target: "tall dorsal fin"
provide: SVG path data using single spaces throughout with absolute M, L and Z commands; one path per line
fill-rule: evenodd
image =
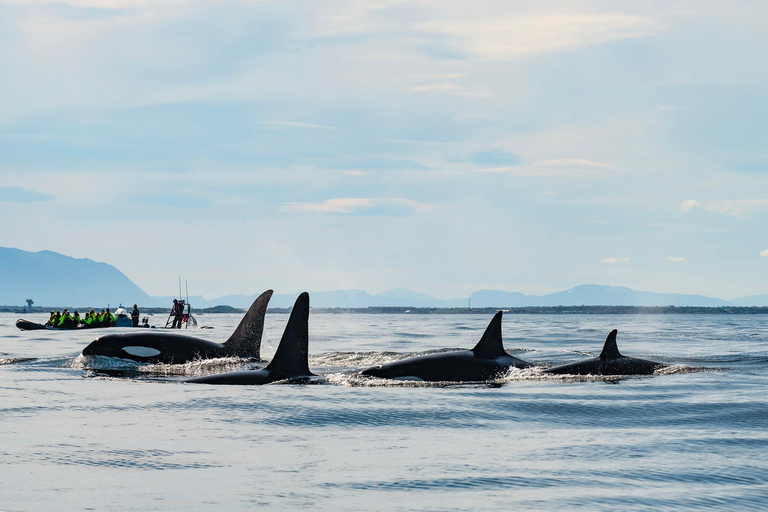
M 296 300 L 277 350 L 267 369 L 278 369 L 292 375 L 311 375 L 308 366 L 308 328 L 309 306 L 309 296 L 308 292 L 303 292 Z
M 603 349 L 599 357 L 601 359 L 605 359 L 609 360 L 618 358 L 623 357 L 620 353 L 617 347 L 616 337 L 617 335 L 617 330 L 613 329 L 609 334 L 606 339 Z
M 234 332 L 224 344 L 232 356 L 241 357 L 248 357 L 259 358 L 265 316 L 268 304 L 273 292 L 272 290 L 267 290 L 260 295 L 253 303 Z
M 508 354 L 504 350 L 502 338 L 502 313 L 500 310 L 492 319 L 479 342 L 472 350 L 479 355 L 491 357 L 495 357 Z

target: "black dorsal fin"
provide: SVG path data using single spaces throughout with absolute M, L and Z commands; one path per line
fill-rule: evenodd
M 609 360 L 618 358 L 623 357 L 620 353 L 617 347 L 616 337 L 618 331 L 614 328 L 609 334 L 606 339 L 603 349 L 599 357 L 601 359 L 605 359 Z
M 308 366 L 308 328 L 309 306 L 309 293 L 303 292 L 296 300 L 277 350 L 267 369 L 281 370 L 291 375 L 311 375 Z
M 492 319 L 479 342 L 472 350 L 479 355 L 490 357 L 495 357 L 508 354 L 504 351 L 502 336 L 502 313 L 500 310 Z
M 260 295 L 253 303 L 234 332 L 224 344 L 231 356 L 239 357 L 248 357 L 259 358 L 265 316 L 268 304 L 273 292 L 272 290 L 267 290 Z

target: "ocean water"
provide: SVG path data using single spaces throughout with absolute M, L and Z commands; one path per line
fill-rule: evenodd
M 258 366 L 242 360 L 217 360 L 178 366 L 138 366 L 113 360 L 85 360 L 78 352 L 95 337 L 94 332 L 18 331 L 14 314 L 0 313 L 0 510 L 187 510 L 304 509 L 335 510 L 768 510 L 768 329 L 765 316 L 689 315 L 506 315 L 503 324 L 505 346 L 514 355 L 545 367 L 597 355 L 609 330 L 619 328 L 618 346 L 624 354 L 668 363 L 671 367 L 653 376 L 622 378 L 569 378 L 542 375 L 539 369 L 514 371 L 490 384 L 440 385 L 361 378 L 354 371 L 367 366 L 433 350 L 473 347 L 490 319 L 490 315 L 415 315 L 311 314 L 310 319 L 310 368 L 320 376 L 309 384 L 242 387 L 184 384 L 181 377 Z M 239 322 L 240 315 L 202 315 L 199 322 L 215 328 L 187 333 L 223 342 Z M 268 360 L 274 352 L 288 315 L 269 313 L 261 355 Z M 46 315 L 27 315 L 28 319 L 44 322 Z

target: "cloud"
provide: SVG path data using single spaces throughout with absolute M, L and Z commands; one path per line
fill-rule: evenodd
M 351 160 L 343 158 L 323 164 L 323 168 L 350 170 L 362 170 L 366 169 L 375 170 L 390 170 L 394 171 L 401 170 L 425 170 L 430 168 L 414 160 L 391 158 L 364 158 Z
M 615 165 L 603 162 L 573 158 L 560 158 L 535 162 L 531 165 L 517 165 L 510 163 L 503 164 L 498 166 L 479 169 L 478 172 L 497 173 L 509 173 L 524 176 L 560 176 L 567 177 L 590 176 L 600 175 L 608 171 L 614 171 L 622 169 Z
M 340 173 L 344 175 L 355 176 L 362 176 L 371 175 L 371 173 L 370 172 L 351 170 L 345 170 Z
M 428 80 L 450 80 L 460 78 L 462 78 L 466 75 L 462 73 L 446 73 L 442 74 L 427 74 L 417 75 L 416 78 Z
M 717 200 L 702 202 L 695 200 L 685 200 L 680 207 L 681 211 L 688 212 L 698 208 L 708 212 L 723 214 L 730 216 L 743 216 L 768 207 L 768 199 L 749 199 L 745 200 Z
M 320 203 L 286 203 L 280 210 L 293 213 L 312 213 L 358 215 L 379 216 L 408 216 L 432 209 L 433 206 L 402 198 L 385 198 L 381 199 L 365 198 L 341 198 L 327 200 Z
M 571 158 L 562 158 L 558 159 L 554 159 L 536 162 L 534 165 L 538 167 L 554 168 L 573 169 L 600 170 L 619 170 L 620 168 L 615 165 L 607 163 L 583 159 Z
M 464 88 L 454 83 L 450 83 L 447 82 L 443 83 L 438 83 L 411 87 L 410 90 L 416 92 L 453 92 L 462 90 Z
M 33 189 L 26 189 L 14 187 L 0 187 L 0 201 L 10 202 L 29 203 L 48 201 L 56 198 L 55 196 L 38 192 Z
M 663 259 L 666 261 L 678 262 L 682 262 L 686 259 L 683 257 L 668 256 Z
M 273 129 L 283 130 L 294 129 L 312 129 L 333 130 L 336 128 L 318 124 L 300 122 L 286 121 L 264 121 L 256 123 Z
M 611 264 L 618 263 L 622 263 L 629 262 L 630 258 L 626 257 L 622 258 L 609 257 L 599 261 L 602 263 L 607 263 Z
M 149 0 L 5 0 L 4 3 L 24 5 L 36 4 L 49 5 L 67 5 L 75 7 L 106 9 L 118 9 L 135 8 L 151 6 L 159 4 L 164 4 L 181 7 L 185 4 L 190 4 L 189 0 L 165 0 L 161 1 Z
M 658 23 L 650 18 L 620 14 L 564 14 L 495 19 L 486 21 L 426 22 L 419 27 L 425 31 L 447 35 L 456 39 L 466 52 L 488 59 L 503 60 L 562 51 L 574 50 L 582 47 L 604 43 L 615 40 L 653 36 L 661 31 Z
M 765 250 L 760 252 L 760 256 L 768 258 L 768 249 Z
M 701 203 L 695 200 L 685 200 L 680 207 L 681 211 L 687 212 L 691 211 L 695 208 L 700 207 L 702 207 Z

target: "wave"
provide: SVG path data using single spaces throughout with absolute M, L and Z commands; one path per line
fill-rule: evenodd
M 29 357 L 11 357 L 9 358 L 0 358 L 0 365 L 7 365 L 23 363 L 29 362 L 38 360 L 37 358 Z

